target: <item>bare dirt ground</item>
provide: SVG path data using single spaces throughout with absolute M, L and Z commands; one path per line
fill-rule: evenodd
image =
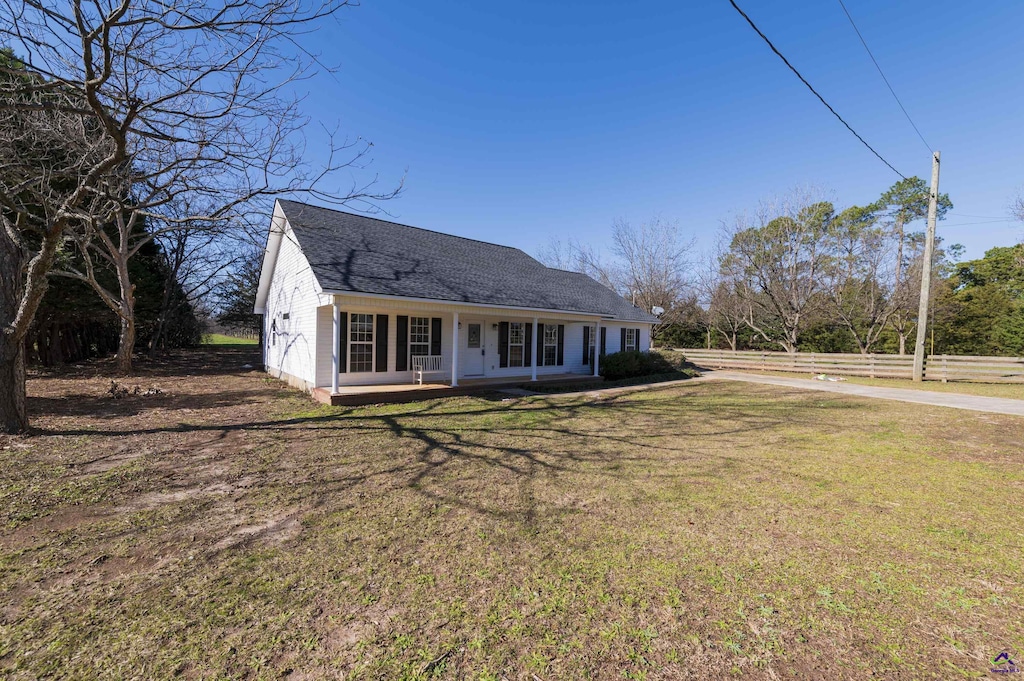
M 989 675 L 998 652 L 1024 653 L 1024 568 L 1019 559 L 1024 539 L 1024 419 L 896 403 L 765 386 L 704 382 L 618 395 L 511 398 L 491 395 L 352 409 L 323 407 L 244 365 L 256 363 L 252 348 L 209 348 L 142 365 L 137 376 L 117 382 L 131 394 L 114 400 L 103 362 L 33 374 L 29 385 L 33 433 L 0 439 L 0 670 L 8 678 L 472 678 L 476 679 L 681 678 L 944 678 Z

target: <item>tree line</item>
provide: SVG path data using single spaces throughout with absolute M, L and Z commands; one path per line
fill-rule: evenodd
M 839 208 L 815 190 L 800 190 L 760 203 L 755 209 L 722 226 L 718 247 L 701 261 L 677 223 L 659 219 L 637 224 L 619 220 L 613 225 L 611 257 L 602 259 L 592 247 L 575 242 L 551 241 L 539 256 L 549 265 L 587 272 L 649 312 L 655 306 L 664 310 L 655 329 L 655 343 L 662 346 L 828 352 L 906 354 L 916 332 L 924 249 L 923 221 L 927 214 L 929 190 L 924 180 L 914 177 L 896 182 L 871 203 Z M 1024 245 L 990 249 L 982 259 L 961 262 L 962 246 L 943 246 L 940 239 L 934 262 L 927 350 L 936 354 L 1024 355 Z M 939 196 L 937 217 L 941 221 L 953 207 L 948 194 Z M 1024 198 L 1017 199 L 1010 212 L 1024 223 Z

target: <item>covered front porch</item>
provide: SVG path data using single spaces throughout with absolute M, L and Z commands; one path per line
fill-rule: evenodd
M 462 379 L 455 387 L 448 382 L 403 383 L 348 386 L 340 386 L 333 392 L 323 388 L 315 388 L 312 395 L 318 402 L 335 406 L 358 406 L 371 404 L 412 402 L 425 399 L 466 395 L 517 387 L 529 388 L 529 386 L 546 383 L 569 383 L 574 382 L 587 383 L 594 380 L 593 375 L 572 373 L 543 375 L 534 381 L 517 377 L 503 378 L 499 377 Z
M 577 313 L 520 310 L 433 302 L 421 304 L 395 300 L 332 295 L 329 304 L 318 308 L 317 359 L 315 393 L 320 401 L 342 404 L 384 401 L 381 396 L 411 393 L 405 397 L 420 400 L 422 390 L 437 394 L 462 394 L 461 387 L 474 391 L 482 386 L 513 385 L 532 381 L 584 379 L 599 375 L 597 339 L 602 330 L 602 316 Z

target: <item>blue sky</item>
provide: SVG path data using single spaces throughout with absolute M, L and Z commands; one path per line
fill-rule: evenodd
M 713 244 L 720 222 L 796 185 L 816 185 L 832 191 L 839 205 L 870 202 L 898 178 L 846 131 L 775 56 L 725 0 L 701 2 L 470 2 L 366 0 L 307 38 L 310 48 L 341 69 L 307 82 L 306 112 L 315 120 L 374 142 L 373 163 L 359 178 L 378 173 L 385 188 L 407 173 L 405 193 L 384 206 L 395 221 L 519 247 L 534 255 L 551 238 L 575 238 L 605 248 L 615 218 L 639 221 L 657 216 L 676 221 L 706 249 Z M 943 159 L 941 190 L 949 193 L 956 207 L 939 229 L 948 243 L 964 243 L 967 257 L 978 257 L 989 247 L 1015 243 L 1024 237 L 1024 225 L 1006 221 L 1008 203 L 1024 184 L 1024 40 L 1024 3 L 1014 0 L 966 4 L 960 0 L 845 0 L 848 8 L 916 124 Z M 743 0 L 740 5 L 847 121 L 904 174 L 930 177 L 930 155 L 891 97 L 836 1 Z M 317 161 L 317 127 L 310 126 L 309 157 Z

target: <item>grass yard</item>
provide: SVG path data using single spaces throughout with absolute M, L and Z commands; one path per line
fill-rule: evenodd
M 242 365 L 253 361 L 251 348 L 211 348 L 148 367 L 123 384 L 160 387 L 162 394 L 106 398 L 109 379 L 86 367 L 31 377 L 34 435 L 0 439 L 0 675 L 12 678 L 511 679 L 846 678 L 968 678 L 987 675 L 1000 650 L 1024 656 L 1024 504 L 1024 419 L 742 383 L 701 381 L 602 398 L 481 396 L 352 409 L 323 407 Z
M 919 383 L 906 379 L 873 378 L 842 375 L 846 382 L 857 384 L 874 386 L 925 390 L 937 392 L 956 393 L 992 397 L 1019 399 L 1024 399 L 1024 383 L 990 383 L 923 381 Z M 733 370 L 771 376 L 782 376 L 792 378 L 812 379 L 816 374 L 792 372 L 764 372 L 744 370 Z M 830 376 L 835 375 L 822 372 Z
M 203 334 L 202 341 L 202 345 L 227 346 L 254 346 L 258 344 L 258 340 L 254 338 L 243 338 L 216 333 Z

